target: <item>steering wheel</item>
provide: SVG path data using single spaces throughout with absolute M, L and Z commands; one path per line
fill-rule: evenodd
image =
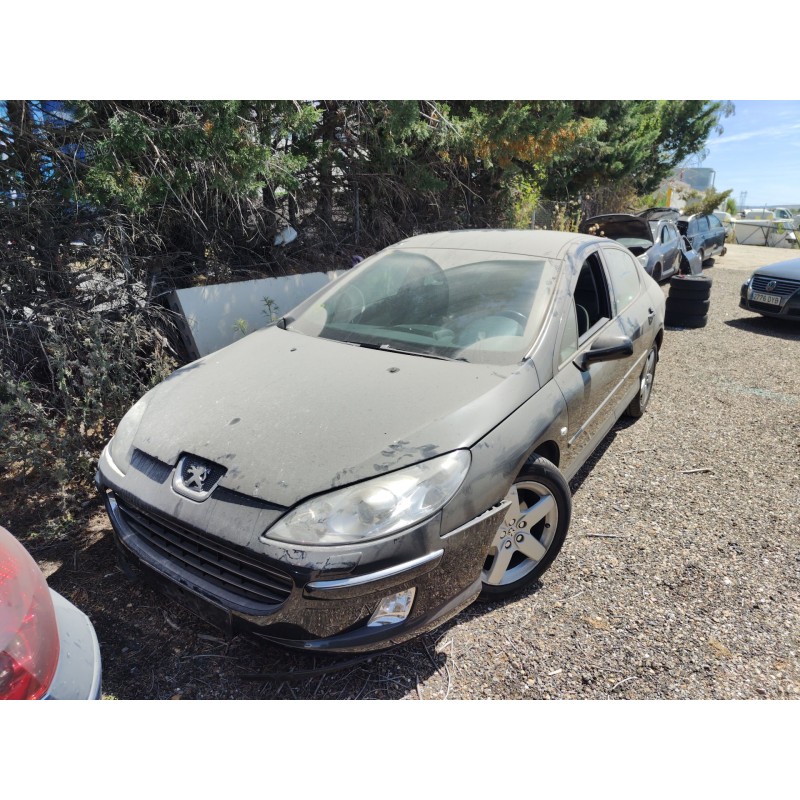
M 336 312 L 337 317 L 347 315 L 354 311 L 348 320 L 351 321 L 362 314 L 366 307 L 366 301 L 363 292 L 356 286 L 352 284 L 344 288 L 337 299 Z
M 520 312 L 511 310 L 504 311 L 496 312 L 495 316 L 498 316 L 508 318 L 520 324 L 523 332 L 527 324 L 528 320 L 527 316 Z

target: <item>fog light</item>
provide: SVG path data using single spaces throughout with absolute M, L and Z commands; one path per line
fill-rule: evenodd
M 375 627 L 400 623 L 406 619 L 412 609 L 416 588 L 411 588 L 382 599 L 366 626 Z

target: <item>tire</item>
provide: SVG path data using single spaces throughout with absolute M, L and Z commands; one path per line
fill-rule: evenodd
M 656 366 L 658 359 L 658 349 L 657 345 L 653 345 L 647 356 L 643 370 L 640 377 L 639 391 L 634 399 L 629 405 L 626 410 L 627 415 L 634 418 L 640 418 L 644 413 L 648 405 L 652 391 L 655 375 Z
M 706 258 L 704 249 L 700 249 L 699 251 L 699 255 L 701 264 L 701 266 L 704 266 Z
M 707 315 L 685 315 L 671 314 L 667 313 L 665 316 L 665 324 L 670 327 L 693 328 L 701 328 L 706 326 L 708 318 Z
M 702 266 L 710 268 L 714 266 L 716 260 L 712 257 L 708 257 L 703 263 L 702 261 Z
M 535 455 L 526 464 L 506 496 L 511 505 L 490 546 L 481 575 L 482 584 L 481 599 L 504 599 L 533 585 L 552 563 L 563 545 L 570 522 L 572 501 L 568 483 L 556 466 L 542 456 Z
M 653 279 L 659 284 L 663 278 L 663 274 L 662 265 L 658 264 L 654 266 L 652 275 Z
M 669 296 L 666 301 L 666 312 L 676 315 L 707 315 L 710 308 L 710 299 L 702 299 L 698 297 L 681 297 Z
M 704 275 L 681 275 L 670 278 L 670 286 L 669 297 L 674 298 L 699 299 L 705 300 L 710 298 L 711 287 L 713 282 L 711 278 Z

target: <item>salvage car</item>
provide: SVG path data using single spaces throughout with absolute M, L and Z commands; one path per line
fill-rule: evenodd
M 765 316 L 796 320 L 800 318 L 800 259 L 794 259 L 758 268 L 742 285 L 740 293 L 740 307 Z
M 667 219 L 646 220 L 639 216 L 627 214 L 607 214 L 588 218 L 579 226 L 582 232 L 609 238 L 628 248 L 639 260 L 645 270 L 657 283 L 679 272 L 681 260 L 680 236 L 674 223 Z
M 0 699 L 99 699 L 101 692 L 101 660 L 98 642 L 93 626 L 86 615 L 61 595 L 48 587 L 44 576 L 33 558 L 19 541 L 5 528 L 0 527 Z
M 701 263 L 705 266 L 710 266 L 712 257 L 716 255 L 724 256 L 727 251 L 725 243 L 726 231 L 720 219 L 713 214 L 704 215 L 700 214 L 685 215 L 678 218 L 675 223 L 681 234 L 689 240 L 693 248 L 700 255 Z
M 96 481 L 105 501 L 125 571 L 148 580 L 228 634 L 240 632 L 289 647 L 340 652 L 383 649 L 434 628 L 479 597 L 502 598 L 534 585 L 556 556 L 568 531 L 572 502 L 568 483 L 624 412 L 640 417 L 650 399 L 664 326 L 664 294 L 629 251 L 611 240 L 562 232 L 478 230 L 429 234 L 409 238 L 372 256 L 312 296 L 275 323 L 185 367 L 151 390 L 127 413 L 100 458 Z

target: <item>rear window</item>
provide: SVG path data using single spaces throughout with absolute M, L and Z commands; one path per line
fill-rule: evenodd
M 603 255 L 606 262 L 613 290 L 615 305 L 617 314 L 632 302 L 639 293 L 640 282 L 638 262 L 628 253 L 616 249 L 608 248 L 603 250 Z

